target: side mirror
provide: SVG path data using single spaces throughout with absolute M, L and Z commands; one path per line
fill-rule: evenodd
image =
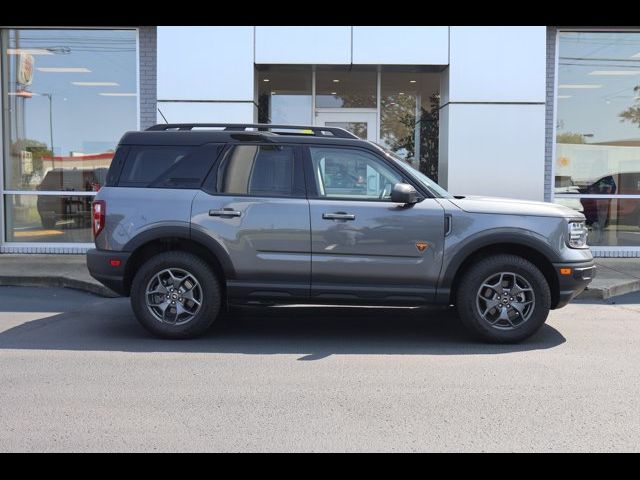
M 418 192 L 416 191 L 414 187 L 409 184 L 403 183 L 398 183 L 393 186 L 391 194 L 391 201 L 397 203 L 410 204 L 414 204 L 418 202 L 422 199 Z

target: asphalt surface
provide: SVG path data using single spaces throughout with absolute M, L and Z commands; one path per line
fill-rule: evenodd
M 561 451 L 640 451 L 640 293 L 630 294 L 611 301 L 581 301 L 551 313 L 548 323 L 538 334 L 520 345 L 500 346 L 476 343 L 467 336 L 453 313 L 411 309 L 291 308 L 250 309 L 212 331 L 205 338 L 187 341 L 163 341 L 152 338 L 134 320 L 127 299 L 107 299 L 65 289 L 25 287 L 0 287 L 0 451 Z

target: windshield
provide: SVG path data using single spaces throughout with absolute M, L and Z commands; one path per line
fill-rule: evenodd
M 385 147 L 374 142 L 371 142 L 404 171 L 408 173 L 412 178 L 416 180 L 437 198 L 453 198 L 453 196 L 435 182 L 414 167 L 408 162 L 389 150 Z

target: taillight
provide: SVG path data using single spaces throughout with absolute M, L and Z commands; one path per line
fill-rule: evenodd
M 103 200 L 95 200 L 92 204 L 92 223 L 93 235 L 94 239 L 97 237 L 104 227 L 105 223 L 106 207 L 106 202 Z

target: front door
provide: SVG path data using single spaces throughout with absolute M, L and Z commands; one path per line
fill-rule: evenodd
M 394 184 L 408 181 L 404 174 L 382 158 L 365 149 L 347 147 L 309 146 L 306 155 L 311 227 L 312 253 L 311 296 L 318 298 L 375 302 L 424 303 L 433 300 L 441 266 L 444 237 L 444 210 L 434 198 L 426 198 L 413 206 L 391 202 L 391 191 Z
M 376 133 L 378 129 L 377 124 L 377 115 L 375 111 L 359 111 L 355 112 L 342 110 L 344 111 L 318 111 L 316 114 L 316 125 L 320 126 L 337 127 L 343 128 L 355 134 L 360 138 L 365 140 L 376 141 Z

